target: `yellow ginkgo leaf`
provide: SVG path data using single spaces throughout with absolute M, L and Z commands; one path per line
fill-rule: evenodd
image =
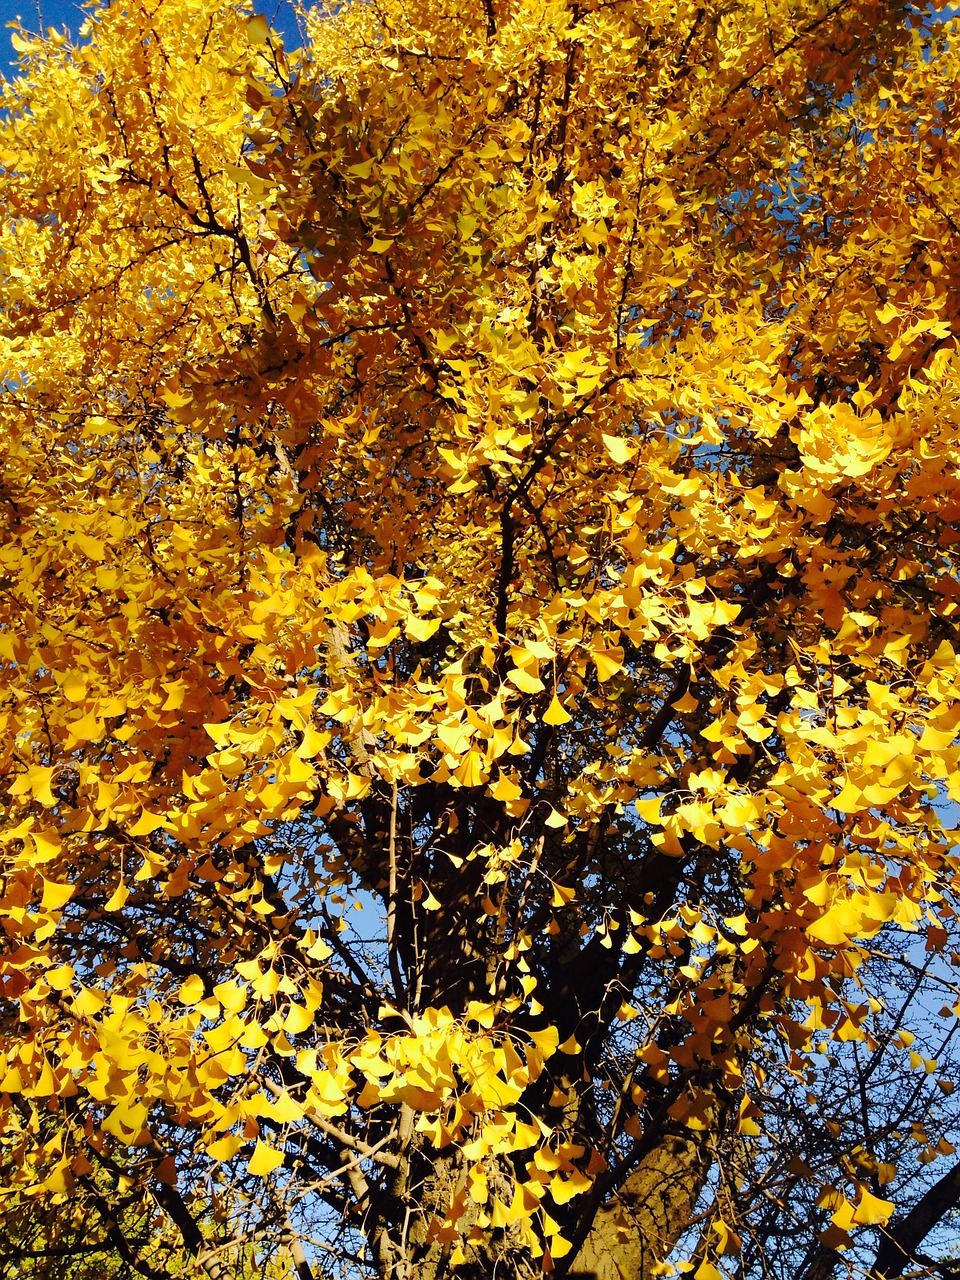
M 489 787 L 490 794 L 502 802 L 508 802 L 519 798 L 522 794 L 522 790 L 509 775 L 502 773 L 494 784 Z
M 462 759 L 454 772 L 455 777 L 463 787 L 475 787 L 481 785 L 485 779 L 488 772 L 485 758 L 482 752 L 475 748 L 471 748 Z
M 57 910 L 65 905 L 72 897 L 74 890 L 74 885 L 66 883 L 60 883 L 44 878 L 41 905 L 45 910 Z
M 130 890 L 123 880 L 120 880 L 113 892 L 104 904 L 104 909 L 109 912 L 117 911 L 122 909 L 130 895 Z
M 234 1156 L 243 1144 L 243 1139 L 233 1134 L 226 1134 L 207 1145 L 206 1151 L 209 1157 L 218 1162 L 229 1160 Z
M 77 719 L 70 722 L 68 728 L 73 737 L 80 741 L 92 741 L 100 739 L 103 735 L 104 729 L 104 723 L 92 709 Z
M 47 971 L 45 975 L 45 980 L 50 987 L 58 991 L 65 991 L 70 985 L 74 975 L 74 971 L 71 965 L 62 965 Z
M 571 887 L 561 885 L 554 883 L 552 886 L 552 894 L 551 905 L 555 907 L 561 907 L 566 905 L 573 901 L 576 895 L 575 889 Z
M 646 822 L 657 823 L 660 821 L 663 798 L 658 796 L 653 798 L 639 799 L 634 802 L 636 808 L 642 820 Z
M 205 991 L 203 979 L 198 974 L 193 974 L 184 981 L 180 988 L 178 995 L 179 1000 L 185 1005 L 192 1006 L 203 1000 Z
M 266 17 L 262 14 L 254 14 L 246 20 L 245 28 L 247 39 L 252 45 L 262 45 L 267 42 L 270 32 L 269 24 Z
M 535 694 L 542 691 L 545 687 L 543 681 L 529 670 L 515 666 L 508 674 L 508 678 L 522 693 Z
M 895 1208 L 894 1202 L 875 1196 L 863 1187 L 853 1215 L 855 1222 L 865 1225 L 883 1225 L 888 1222 Z
M 602 439 L 605 451 L 614 463 L 618 465 L 624 465 L 632 460 L 636 452 L 636 446 L 634 442 L 619 436 L 614 436 L 602 432 Z
M 162 816 L 143 809 L 138 819 L 127 828 L 128 834 L 136 836 L 148 835 L 164 826 L 165 820 Z
M 314 1015 L 303 1006 L 292 1002 L 283 1023 L 283 1029 L 290 1034 L 301 1034 L 314 1024 Z
M 250 1173 L 260 1177 L 266 1177 L 283 1163 L 284 1157 L 282 1153 L 258 1139 L 253 1154 L 249 1160 L 248 1167 Z
M 606 681 L 610 679 L 622 668 L 624 655 L 622 648 L 612 648 L 607 650 L 597 649 L 590 651 L 595 664 L 599 681 Z
M 550 725 L 560 725 L 568 722 L 573 718 L 565 709 L 555 694 L 551 700 L 549 707 L 542 717 L 543 723 Z
M 61 682 L 61 688 L 66 698 L 72 702 L 80 702 L 85 698 L 88 687 L 86 678 L 78 671 L 74 669 Z

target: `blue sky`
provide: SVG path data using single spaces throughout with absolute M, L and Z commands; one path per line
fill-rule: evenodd
M 42 21 L 42 26 L 55 26 L 61 29 L 65 25 L 75 32 L 82 20 L 83 12 L 81 5 L 72 0 L 13 0 L 0 0 L 0 12 L 4 25 L 19 17 L 26 27 L 35 31 Z M 9 33 L 5 32 L 3 38 L 4 52 L 9 58 Z
M 88 10 L 77 0 L 0 0 L 0 71 L 15 60 L 6 24 L 19 18 L 27 29 L 35 31 L 42 27 L 55 27 L 61 30 L 65 27 L 75 34 Z M 282 33 L 287 48 L 297 48 L 301 43 L 297 30 L 291 0 L 259 0 L 255 7 L 266 14 L 274 27 Z

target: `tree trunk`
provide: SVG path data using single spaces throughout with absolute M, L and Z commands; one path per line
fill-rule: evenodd
M 458 1280 L 487 1280 L 494 1274 L 506 1280 L 518 1280 L 539 1273 L 539 1265 L 509 1231 L 485 1227 L 477 1243 L 462 1242 L 481 1209 L 462 1197 L 467 1173 L 459 1151 L 439 1153 L 421 1145 L 412 1134 L 407 1175 L 380 1203 L 377 1223 L 367 1227 L 383 1280 L 442 1280 L 455 1274 Z M 710 1167 L 712 1132 L 696 1132 L 672 1125 L 615 1194 L 600 1206 L 568 1271 L 562 1271 L 567 1259 L 557 1260 L 557 1272 L 572 1280 L 652 1280 L 657 1265 L 666 1259 L 689 1224 Z M 442 1217 L 458 1193 L 468 1220 L 459 1221 L 464 1258 L 451 1273 L 451 1244 L 439 1239 L 431 1222 Z M 569 1206 L 571 1221 L 562 1228 L 569 1240 L 586 1205 L 575 1200 Z M 560 1216 L 548 1197 L 544 1204 L 554 1216 Z
M 651 1152 L 614 1197 L 601 1206 L 583 1244 L 567 1274 L 569 1280 L 651 1280 L 656 1266 L 665 1260 L 689 1224 L 710 1166 L 707 1133 L 679 1130 L 664 1136 L 663 1142 Z

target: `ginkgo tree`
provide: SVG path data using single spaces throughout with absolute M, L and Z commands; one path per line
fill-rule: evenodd
M 951 805 L 960 801 L 960 350 L 960 32 L 933 9 L 869 0 L 482 0 L 359 0 L 304 11 L 302 49 L 285 49 L 264 15 L 222 0 L 120 0 L 90 10 L 76 39 L 13 28 L 19 66 L 0 99 L 0 510 L 0 792 L 3 796 L 0 1129 L 6 1273 L 234 1277 L 263 1262 L 279 1277 L 585 1277 L 896 1276 L 934 1264 L 960 1188 L 953 1144 L 960 947 Z

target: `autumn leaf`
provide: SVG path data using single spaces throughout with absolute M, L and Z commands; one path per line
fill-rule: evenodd
M 261 1178 L 265 1178 L 283 1163 L 283 1154 L 259 1139 L 255 1147 L 254 1152 L 248 1162 L 248 1168 L 250 1173 Z

